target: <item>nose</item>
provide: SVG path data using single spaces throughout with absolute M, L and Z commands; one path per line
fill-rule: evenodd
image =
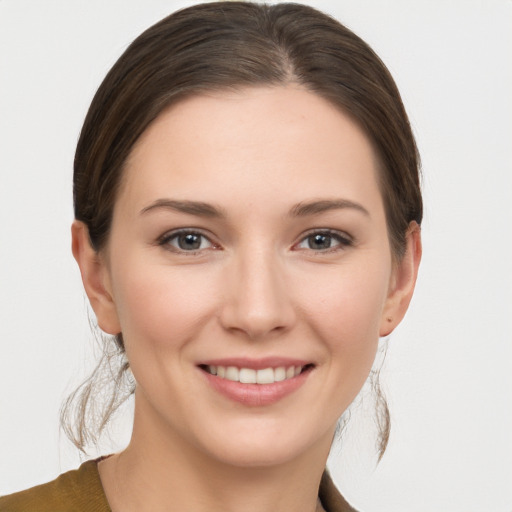
M 255 252 L 247 251 L 247 253 L 236 256 L 227 269 L 226 285 L 224 299 L 220 316 L 221 325 L 229 331 L 241 334 L 251 340 L 256 340 L 287 331 L 291 328 L 296 320 L 296 313 L 293 306 L 292 298 L 283 267 L 284 263 L 270 251 L 263 251 Z

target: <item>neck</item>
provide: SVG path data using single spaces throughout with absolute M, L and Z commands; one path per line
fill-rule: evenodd
M 292 510 L 299 512 L 313 512 L 317 510 L 318 488 L 325 465 L 332 437 L 330 432 L 319 446 L 312 447 L 293 459 L 276 464 L 254 467 L 249 465 L 235 466 L 210 457 L 170 432 L 157 428 L 154 420 L 148 420 L 147 414 L 138 414 L 136 409 L 134 428 L 130 444 L 124 451 L 101 462 L 99 468 L 102 482 L 113 512 L 127 512 L 145 510 L 161 512 L 173 509 L 194 512 L 282 512 Z

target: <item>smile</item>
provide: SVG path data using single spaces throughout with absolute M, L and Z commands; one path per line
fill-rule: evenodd
M 302 372 L 305 366 L 281 366 L 274 368 L 270 367 L 262 369 L 256 369 L 232 366 L 212 365 L 202 367 L 205 371 L 222 379 L 247 384 L 271 384 L 287 380 L 297 376 Z
M 256 360 L 241 359 L 209 361 L 198 365 L 208 384 L 219 393 L 229 399 L 245 406 L 254 407 L 268 406 L 278 402 L 301 388 L 308 379 L 315 367 L 315 364 L 304 361 L 279 358 L 271 358 Z

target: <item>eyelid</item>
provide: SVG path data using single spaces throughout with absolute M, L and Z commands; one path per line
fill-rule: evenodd
M 199 228 L 187 227 L 185 228 L 179 228 L 167 231 L 156 239 L 156 245 L 161 246 L 170 251 L 178 254 L 193 255 L 200 253 L 207 250 L 216 249 L 221 249 L 221 246 L 212 239 L 212 235 Z M 319 254 L 324 254 L 345 249 L 354 245 L 355 241 L 354 237 L 343 231 L 330 228 L 315 228 L 302 233 L 297 242 L 292 245 L 292 250 L 305 250 Z M 210 247 L 194 250 L 184 250 L 169 244 L 168 242 L 181 234 L 195 234 L 205 238 L 209 243 Z M 321 250 L 307 249 L 297 247 L 309 237 L 316 234 L 320 234 L 329 235 L 338 242 L 334 247 Z
M 330 228 L 314 228 L 302 234 L 297 242 L 293 245 L 292 249 L 310 251 L 319 254 L 324 254 L 345 249 L 354 245 L 355 241 L 354 237 L 343 231 Z M 323 234 L 328 235 L 335 239 L 338 243 L 336 246 L 322 250 L 306 249 L 298 248 L 298 245 L 304 242 L 309 237 L 316 234 Z
M 220 245 L 212 240 L 212 236 L 204 232 L 204 230 L 200 228 L 187 227 L 185 228 L 179 228 L 167 231 L 156 239 L 156 244 L 171 252 L 178 254 L 191 255 L 195 255 L 204 251 L 214 249 L 220 249 Z M 201 236 L 209 242 L 210 247 L 194 250 L 183 250 L 177 247 L 172 246 L 169 241 L 183 234 L 193 234 Z

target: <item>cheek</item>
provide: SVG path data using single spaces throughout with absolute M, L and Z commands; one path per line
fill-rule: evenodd
M 364 362 L 364 366 L 370 368 L 376 351 L 382 314 L 387 295 L 389 274 L 385 265 L 377 263 L 356 267 L 352 266 L 345 268 L 333 269 L 331 275 L 325 275 L 322 280 L 317 279 L 315 285 L 311 284 L 308 288 L 311 292 L 303 298 L 304 308 L 303 314 L 310 319 L 310 324 L 329 349 L 334 359 L 339 355 L 339 363 L 349 366 L 357 362 Z
M 157 351 L 168 349 L 172 345 L 183 345 L 199 331 L 215 309 L 215 284 L 212 275 L 208 278 L 201 272 L 185 267 L 174 267 L 163 265 L 132 264 L 125 262 L 124 267 L 119 269 L 115 297 L 120 322 L 127 349 L 134 345 L 141 346 Z

